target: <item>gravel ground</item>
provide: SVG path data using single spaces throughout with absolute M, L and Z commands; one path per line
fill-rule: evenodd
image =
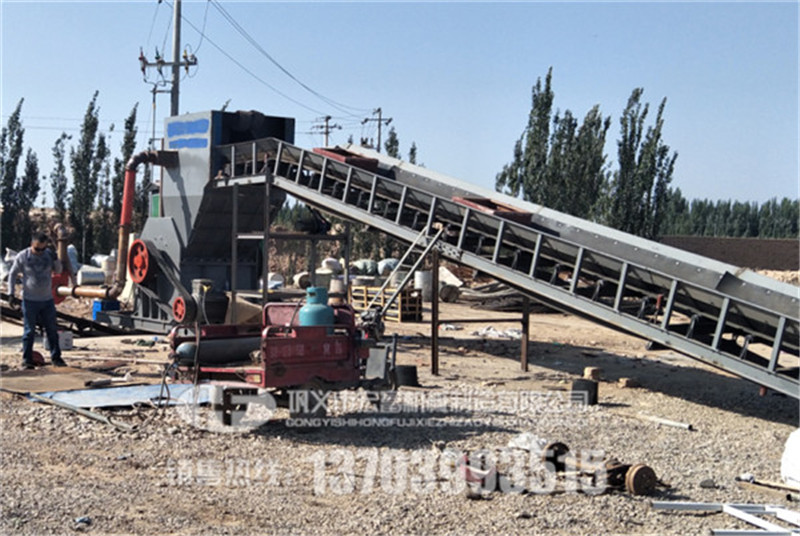
M 487 340 L 469 334 L 483 326 L 471 324 L 444 341 L 440 376 L 429 374 L 426 325 L 388 325 L 402 334 L 399 362 L 418 365 L 422 388 L 402 388 L 393 403 L 377 413 L 359 392 L 339 396 L 331 416 L 360 425 L 312 429 L 292 427 L 285 410 L 278 410 L 266 424 L 252 431 L 221 433 L 194 428 L 180 409 L 104 411 L 127 423 L 142 423 L 132 434 L 68 412 L 5 393 L 0 398 L 2 472 L 0 476 L 0 529 L 3 533 L 262 534 L 708 534 L 711 528 L 751 528 L 726 515 L 652 511 L 651 500 L 786 504 L 782 498 L 738 487 L 733 477 L 746 471 L 767 480 L 778 480 L 783 445 L 798 423 L 798 402 L 772 393 L 760 398 L 757 387 L 670 352 L 646 352 L 641 341 L 565 315 L 533 315 L 530 372 L 519 372 L 519 342 Z M 508 441 L 523 432 L 566 443 L 574 453 L 649 465 L 670 488 L 661 488 L 650 498 L 615 491 L 599 495 L 569 491 L 557 494 L 542 493 L 554 484 L 523 451 L 507 449 Z M 461 453 L 487 451 L 499 459 L 501 472 L 511 472 L 533 492 L 469 494 L 453 463 Z M 566 389 L 587 365 L 603 369 L 598 406 L 570 405 Z M 79 356 L 121 350 L 120 337 L 77 341 L 77 350 L 64 356 L 74 365 L 91 366 Z M 5 323 L 0 362 L 16 367 L 15 328 Z M 665 426 L 627 416 L 640 413 L 692 423 L 696 432 Z M 479 312 L 451 305 L 444 313 L 455 316 L 509 317 L 505 314 Z M 636 377 L 641 388 L 619 388 L 616 382 L 619 377 Z M 501 331 L 515 325 L 492 324 Z M 150 359 L 164 353 L 141 353 Z M 395 426 L 377 426 L 394 419 Z

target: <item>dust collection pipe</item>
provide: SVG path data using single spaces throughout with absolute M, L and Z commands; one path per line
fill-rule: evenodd
M 57 293 L 61 296 L 86 297 L 98 299 L 116 299 L 121 293 L 125 285 L 127 273 L 127 265 L 128 243 L 132 220 L 135 189 L 136 169 L 140 163 L 150 163 L 163 166 L 169 166 L 174 164 L 177 153 L 173 151 L 143 151 L 131 157 L 126 166 L 124 181 L 118 240 L 118 255 L 115 278 L 113 284 L 109 287 L 74 286 L 70 287 L 58 287 Z

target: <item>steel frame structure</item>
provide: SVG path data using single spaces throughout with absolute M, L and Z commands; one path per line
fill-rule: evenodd
M 423 230 L 429 242 L 436 233 L 435 224 L 444 224 L 449 230 L 435 246 L 443 257 L 486 273 L 549 305 L 625 331 L 667 347 L 781 393 L 800 399 L 798 356 L 800 352 L 800 296 L 794 287 L 763 283 L 740 270 L 694 255 L 669 256 L 660 245 L 626 234 L 568 216 L 569 230 L 542 226 L 533 214 L 527 223 L 516 217 L 512 220 L 445 196 L 434 174 L 412 182 L 363 170 L 273 138 L 215 147 L 216 154 L 230 162 L 231 176 L 213 179 L 214 187 L 222 188 L 245 184 L 267 184 L 323 211 L 366 224 L 390 236 L 411 244 Z M 751 350 L 756 343 L 770 348 L 768 357 Z M 461 191 L 470 192 L 470 184 L 457 183 Z

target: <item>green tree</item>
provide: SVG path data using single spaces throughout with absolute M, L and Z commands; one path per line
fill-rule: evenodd
M 689 204 L 682 194 L 680 188 L 670 189 L 668 196 L 667 208 L 663 225 L 663 235 L 686 235 L 691 234 L 690 209 Z
M 134 232 L 140 232 L 143 227 L 146 220 L 149 215 L 149 201 L 150 191 L 152 187 L 152 165 L 142 166 L 142 181 L 136 185 L 135 192 L 133 218 L 132 224 Z
M 552 66 L 546 75 L 544 87 L 540 77 L 532 89 L 532 105 L 525 131 L 514 147 L 514 159 L 496 176 L 496 189 L 518 198 L 521 194 L 523 199 L 536 202 L 544 198 L 544 191 L 547 178 L 547 162 L 550 134 L 550 125 L 554 95 L 551 88 Z
M 65 159 L 66 155 L 66 143 L 72 138 L 65 133 L 62 133 L 55 143 L 52 149 L 52 153 L 54 162 L 54 168 L 50 175 L 50 183 L 53 200 L 53 204 L 60 222 L 66 222 L 67 208 L 69 204 L 68 193 L 68 179 L 66 173 Z
M 578 131 L 574 146 L 576 153 L 572 160 L 572 164 L 565 179 L 567 180 L 567 195 L 562 208 L 571 214 L 597 221 L 601 218 L 603 209 L 603 196 L 608 180 L 606 157 L 604 151 L 607 132 L 611 124 L 611 118 L 602 116 L 599 106 L 595 105 L 586 115 Z
M 759 236 L 763 238 L 772 238 L 776 237 L 776 225 L 775 227 L 777 201 L 774 198 L 762 204 L 759 209 Z
M 93 231 L 93 252 L 109 252 L 115 245 L 116 232 L 115 223 L 118 219 L 112 209 L 112 176 L 110 159 L 111 153 L 104 135 L 99 134 L 95 157 L 95 162 L 93 167 L 96 171 L 98 186 L 97 204 L 91 218 Z
M 26 153 L 24 173 L 17 182 L 17 212 L 14 227 L 18 235 L 18 240 L 17 247 L 23 246 L 31 235 L 33 230 L 32 227 L 30 214 L 35 202 L 40 189 L 40 182 L 38 158 L 35 152 L 28 148 Z
M 121 147 L 121 157 L 114 160 L 114 174 L 111 187 L 111 208 L 114 214 L 119 214 L 121 210 L 125 170 L 127 163 L 135 151 L 136 145 L 136 137 L 138 133 L 136 123 L 138 102 L 132 109 L 128 117 L 125 119 L 123 139 Z
M 576 160 L 575 148 L 577 121 L 569 110 L 565 110 L 563 116 L 557 112 L 552 121 L 553 129 L 549 144 L 543 178 L 537 189 L 538 195 L 533 201 L 558 211 L 566 211 L 570 206 L 570 201 L 568 197 L 572 192 L 574 182 L 574 177 L 570 176 Z
M 70 151 L 70 160 L 73 182 L 70 198 L 69 213 L 72 226 L 75 230 L 74 239 L 80 245 L 81 257 L 82 262 L 86 262 L 90 254 L 86 247 L 92 247 L 92 235 L 91 214 L 96 204 L 96 198 L 98 191 L 98 176 L 100 165 L 97 160 L 105 156 L 97 154 L 98 144 L 99 110 L 97 103 L 98 91 L 96 91 L 91 99 L 84 116 L 77 147 L 72 147 Z M 106 149 L 104 140 L 101 148 Z
M 18 168 L 23 152 L 24 129 L 20 117 L 24 98 L 20 100 L 8 120 L 7 125 L 0 130 L 0 205 L 2 205 L 2 215 L 0 219 L 0 226 L 2 230 L 0 234 L 0 247 L 6 247 L 17 248 L 29 239 L 21 236 L 14 230 L 14 225 L 19 209 L 16 189 L 18 185 L 17 174 Z
M 543 84 L 540 77 L 532 89 L 532 106 L 525 131 L 515 144 L 512 161 L 503 168 L 496 178 L 496 189 L 516 197 L 520 196 L 527 201 L 535 202 L 556 210 L 586 218 L 598 219 L 601 214 L 601 203 L 608 178 L 604 153 L 605 137 L 610 125 L 610 118 L 603 118 L 598 106 L 594 106 L 580 123 L 570 110 L 553 114 L 552 68 L 549 69 Z
M 621 133 L 618 142 L 618 169 L 614 174 L 610 189 L 609 212 L 606 219 L 610 225 L 626 232 L 650 238 L 659 236 L 661 223 L 665 214 L 671 180 L 677 153 L 670 153 L 670 149 L 662 140 L 663 114 L 666 103 L 666 98 L 660 103 L 653 126 L 644 128 L 650 105 L 641 103 L 643 88 L 635 88 L 620 119 Z
M 384 147 L 387 155 L 394 158 L 400 158 L 399 140 L 395 128 L 391 127 L 384 143 Z
M 417 163 L 417 147 L 414 141 L 412 143 L 409 149 L 408 158 L 409 163 L 416 165 Z

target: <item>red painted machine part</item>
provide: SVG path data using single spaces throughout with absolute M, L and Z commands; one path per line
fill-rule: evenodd
M 128 257 L 128 268 L 132 281 L 138 284 L 143 283 L 147 278 L 150 268 L 150 259 L 146 244 L 142 240 L 138 239 L 131 244 Z
M 65 286 L 69 284 L 69 275 L 65 271 L 60 274 L 54 274 L 52 277 L 52 292 L 55 304 L 59 304 L 67 297 L 59 295 L 57 291 L 59 286 Z
M 179 296 L 173 302 L 172 307 L 172 311 L 174 319 L 179 323 L 183 322 L 185 318 L 187 306 L 184 298 Z

